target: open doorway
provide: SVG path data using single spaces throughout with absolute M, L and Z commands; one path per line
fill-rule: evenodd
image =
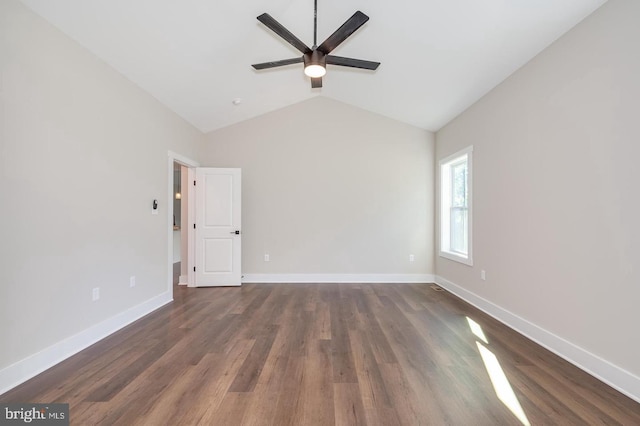
M 188 234 L 186 224 L 182 223 L 182 218 L 187 216 L 188 195 L 183 187 L 182 177 L 187 175 L 187 168 L 174 161 L 173 180 L 173 231 L 172 235 L 173 261 L 172 285 L 187 285 L 187 250 Z M 183 191 L 185 194 L 184 203 L 182 195 Z
M 190 225 L 194 222 L 192 217 L 194 206 L 193 190 L 188 183 L 193 177 L 194 171 L 199 163 L 180 155 L 169 151 L 168 207 L 168 226 L 169 230 L 168 247 L 168 286 L 170 294 L 174 297 L 174 285 L 182 285 L 187 286 L 193 279 L 193 274 L 189 273 L 193 266 L 193 233 Z
M 198 163 L 183 156 L 169 151 L 168 156 L 167 231 L 168 229 L 167 250 L 168 292 L 175 299 L 175 289 L 180 288 L 179 283 L 188 287 L 225 286 L 241 286 L 241 170 L 228 168 L 200 168 Z M 197 186 L 199 192 L 196 198 L 196 172 L 200 175 L 201 184 Z M 195 230 L 196 215 L 200 215 L 198 220 L 201 225 Z M 177 276 L 178 283 L 174 289 L 174 276 Z M 196 263 L 198 263 L 198 275 L 196 275 Z M 200 205 L 196 212 L 196 204 Z

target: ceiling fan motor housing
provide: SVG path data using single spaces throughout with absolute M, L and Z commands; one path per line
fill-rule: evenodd
M 304 54 L 304 67 L 312 65 L 319 65 L 326 69 L 326 55 L 318 50 L 313 50 L 312 52 Z
M 326 55 L 322 52 L 315 49 L 310 52 L 303 55 L 304 66 L 305 74 L 313 78 L 319 78 L 323 76 L 326 72 Z

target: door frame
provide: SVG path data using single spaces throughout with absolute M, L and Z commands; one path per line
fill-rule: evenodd
M 168 152 L 167 187 L 167 221 L 166 226 L 168 238 L 167 239 L 167 263 L 168 291 L 173 301 L 173 211 L 172 204 L 173 206 L 174 163 L 177 163 L 188 168 L 189 177 L 191 176 L 195 168 L 201 166 L 198 162 L 187 157 L 169 150 Z M 194 241 L 191 226 L 193 222 L 192 215 L 194 211 L 194 197 L 191 196 L 192 188 L 190 184 L 188 189 L 189 193 L 187 207 L 189 222 L 187 233 L 188 242 L 187 245 L 187 261 L 189 265 L 188 271 L 191 271 L 192 267 L 194 253 L 193 244 Z M 193 274 L 189 272 L 187 280 L 187 286 L 193 286 Z

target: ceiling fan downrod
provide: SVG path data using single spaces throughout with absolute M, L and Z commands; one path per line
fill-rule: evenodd
M 313 49 L 316 49 L 317 47 L 317 0 L 314 0 L 314 34 L 313 45 Z

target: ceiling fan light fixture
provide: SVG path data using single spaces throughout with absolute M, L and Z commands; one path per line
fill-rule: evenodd
M 323 77 L 326 73 L 326 68 L 320 65 L 309 65 L 305 67 L 304 72 L 306 75 L 312 78 L 316 78 Z
M 312 78 L 316 78 L 323 77 L 326 73 L 326 59 L 325 55 L 321 52 L 317 50 L 313 50 L 313 51 L 304 55 L 304 73 L 308 76 Z

